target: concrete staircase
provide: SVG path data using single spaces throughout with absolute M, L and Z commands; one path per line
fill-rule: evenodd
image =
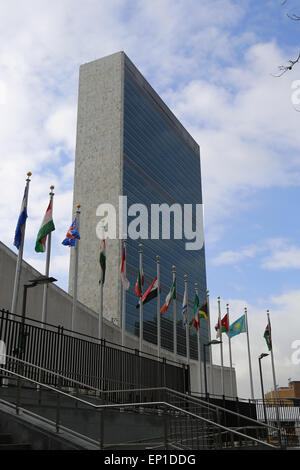
M 137 410 L 123 411 L 119 408 L 115 410 L 108 410 L 104 412 L 104 423 L 102 431 L 103 444 L 105 449 L 144 449 L 163 445 L 163 437 L 164 431 L 162 418 L 155 413 L 146 411 L 143 415 Z M 53 425 L 52 428 L 53 436 L 57 439 L 62 438 L 62 432 L 66 430 L 73 430 L 81 439 L 81 448 L 91 449 L 91 442 L 94 443 L 94 447 L 99 449 L 100 432 L 101 424 L 101 413 L 82 404 L 74 405 L 74 401 L 67 397 L 60 397 L 60 420 L 61 430 L 57 434 Z M 46 391 L 41 392 L 34 388 L 22 389 L 20 399 L 20 412 L 18 416 L 19 426 L 26 409 L 26 414 L 39 417 L 54 422 L 56 418 L 57 400 L 56 394 Z M 3 404 L 11 404 L 13 412 L 16 401 L 16 395 L 17 391 L 15 386 L 0 387 L 0 398 Z M 48 441 L 37 435 L 38 429 L 37 421 L 34 428 L 35 434 L 33 445 L 33 450 L 49 446 Z M 81 398 L 97 405 L 103 403 L 99 399 L 85 395 Z M 11 417 L 7 417 L 5 430 L 16 431 L 10 427 Z M 1 423 L 4 419 L 0 408 L 0 433 L 4 431 Z M 25 432 L 18 428 L 14 435 L 19 436 Z M 51 449 L 59 445 L 52 442 Z M 68 436 L 71 442 L 73 436 Z M 70 445 L 63 447 L 69 449 Z M 68 433 L 64 432 L 65 438 Z M 84 442 L 87 438 L 86 447 Z M 26 432 L 29 432 L 27 427 Z
M 14 442 L 12 434 L 7 434 L 9 433 L 3 434 L 5 433 L 1 434 L 0 435 L 0 451 L 5 450 L 13 451 L 20 450 L 29 450 L 32 448 L 31 444 L 18 443 Z

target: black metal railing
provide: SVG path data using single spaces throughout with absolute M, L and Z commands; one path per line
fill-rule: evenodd
M 123 348 L 119 345 L 76 332 L 72 332 L 58 325 L 44 324 L 28 317 L 23 328 L 21 321 L 21 317 L 4 310 L 0 310 L 0 339 L 5 343 L 7 356 L 19 358 L 48 370 L 57 372 L 67 378 L 74 379 L 101 390 L 115 390 L 127 388 L 162 387 L 167 387 L 184 393 L 188 392 L 189 382 L 189 369 L 187 365 L 182 365 L 163 358 L 159 360 L 153 356 L 128 348 Z M 25 368 L 24 372 L 29 378 L 39 381 L 41 378 L 37 369 Z M 45 372 L 43 376 L 43 383 L 57 386 L 55 376 Z M 5 368 L 17 372 L 15 361 L 8 359 Z
M 208 404 L 199 402 L 172 390 L 149 390 L 145 396 L 145 390 L 136 390 L 137 394 L 142 393 L 144 398 L 158 396 L 155 401 L 147 401 L 116 404 L 107 404 L 103 398 L 99 401 L 92 400 L 86 396 L 73 396 L 69 391 L 33 380 L 20 373 L 10 371 L 5 367 L 0 366 L 0 372 L 18 383 L 15 390 L 4 387 L 0 388 L 0 400 L 5 404 L 15 408 L 17 415 L 21 410 L 28 414 L 34 412 L 35 418 L 39 416 L 55 427 L 57 432 L 65 430 L 99 445 L 100 449 L 107 448 L 115 448 L 119 445 L 138 445 L 147 440 L 147 448 L 176 449 L 223 449 L 239 447 L 253 447 L 275 449 L 276 447 L 268 442 L 265 436 L 259 438 L 245 433 L 246 429 L 232 429 L 228 428 L 216 421 L 217 409 L 208 409 Z M 155 431 L 150 438 L 143 435 L 147 429 L 149 415 L 140 430 L 134 441 L 126 439 L 121 442 L 111 442 L 113 421 L 107 413 L 114 410 L 119 412 L 137 413 L 143 415 L 147 415 L 155 413 L 162 418 L 159 423 L 156 419 Z M 91 419 L 93 426 L 87 426 L 89 410 Z M 47 397 L 40 400 L 41 388 Z M 106 427 L 110 427 L 109 438 L 106 437 Z M 35 412 L 38 403 L 38 414 Z M 73 409 L 71 421 L 70 413 Z M 118 436 L 118 429 L 114 435 Z M 30 384 L 32 389 L 27 389 Z
M 273 399 L 268 398 L 264 400 L 260 399 L 253 400 L 256 408 L 257 419 L 260 421 L 277 426 L 279 421 L 284 443 L 287 447 L 300 447 L 300 399 L 294 398 L 288 398 L 278 399 L 277 402 Z M 276 442 L 278 436 L 274 435 L 272 438 L 271 442 Z

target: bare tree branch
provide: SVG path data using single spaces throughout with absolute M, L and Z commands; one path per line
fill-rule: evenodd
M 294 60 L 289 60 L 289 65 L 283 66 L 285 65 L 278 66 L 279 72 L 280 73 L 276 75 L 272 74 L 271 75 L 275 77 L 280 77 L 287 72 L 292 70 L 292 69 L 300 60 L 300 51 L 298 57 Z M 296 21 L 300 21 L 300 16 L 295 14 L 290 15 L 290 14 L 287 13 L 287 15 L 291 20 Z M 287 4 L 288 0 L 282 0 L 281 4 L 282 6 Z
M 300 16 L 299 16 L 295 14 L 289 15 L 291 14 L 287 14 L 287 15 L 291 20 L 296 21 L 300 21 Z
M 277 75 L 272 74 L 272 76 L 276 77 L 280 77 L 285 73 L 288 71 L 292 70 L 292 69 L 296 63 L 298 63 L 300 60 L 300 53 L 299 51 L 298 57 L 294 60 L 289 60 L 289 64 L 291 65 L 284 66 L 282 65 L 278 67 L 280 73 Z

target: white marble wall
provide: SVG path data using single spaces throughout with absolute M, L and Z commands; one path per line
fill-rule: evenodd
M 96 210 L 99 204 L 108 202 L 118 208 L 118 199 L 122 192 L 123 123 L 123 92 L 124 54 L 121 52 L 80 66 L 75 169 L 74 190 L 74 212 L 77 204 L 81 204 L 80 229 L 81 238 L 79 256 L 78 299 L 94 311 L 99 311 L 99 240 L 96 235 L 96 226 L 100 219 L 96 214 Z M 115 319 L 119 324 L 120 308 L 120 277 L 119 273 L 121 245 L 119 240 L 107 240 L 107 262 L 106 279 L 104 287 L 104 317 L 110 320 Z M 69 284 L 69 294 L 73 292 L 73 264 L 74 260 L 71 254 L 71 262 Z

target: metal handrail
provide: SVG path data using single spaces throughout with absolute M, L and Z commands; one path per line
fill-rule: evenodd
M 67 428 L 60 424 L 60 428 L 70 433 L 76 437 L 80 438 L 87 441 L 92 444 L 97 445 L 99 444 L 99 442 L 89 437 L 75 431 L 69 428 Z M 22 410 L 22 413 L 26 414 L 34 418 L 36 418 L 46 423 L 47 424 L 52 424 L 50 425 L 56 424 L 51 420 L 43 416 L 37 414 L 24 408 L 20 407 L 20 410 Z M 0 403 L 4 403 L 7 407 L 7 405 L 14 409 L 15 405 L 0 398 Z
M 150 406 L 164 406 L 172 409 L 177 411 L 182 414 L 195 418 L 213 427 L 221 429 L 227 433 L 230 433 L 242 438 L 264 445 L 264 446 L 276 449 L 277 447 L 273 445 L 252 437 L 226 427 L 218 423 L 216 423 L 206 418 L 200 416 L 196 414 L 180 408 L 167 402 L 161 401 L 155 401 L 151 402 L 127 403 L 122 403 L 121 406 L 129 408 L 135 407 Z M 0 367 L 0 370 L 15 376 L 22 380 L 31 382 L 38 386 L 43 387 L 56 393 L 65 396 L 72 400 L 82 403 L 100 411 L 100 410 L 121 408 L 120 404 L 98 405 L 88 402 L 78 397 L 73 396 L 56 388 L 49 385 L 44 384 L 15 372 L 8 370 L 3 367 Z
M 17 362 L 21 362 L 21 363 L 30 367 L 33 367 L 47 373 L 47 374 L 56 376 L 62 379 L 84 387 L 85 388 L 98 392 L 102 392 L 103 394 L 103 391 L 72 378 L 67 377 L 57 372 L 51 371 L 35 364 L 29 362 L 13 356 L 6 355 L 6 359 L 7 358 L 11 359 Z
M 34 367 L 51 375 L 53 375 L 63 380 L 69 381 L 101 394 L 112 394 L 133 393 L 152 392 L 164 391 L 171 394 L 179 396 L 184 399 L 188 401 L 202 406 L 208 409 L 218 410 L 252 422 L 266 428 L 277 432 L 279 431 L 278 427 L 272 425 L 267 423 L 262 422 L 223 407 L 201 399 L 197 397 L 192 397 L 181 392 L 165 387 L 156 387 L 137 389 L 129 388 L 131 389 L 113 390 L 104 390 L 95 388 L 78 381 L 74 379 L 69 378 L 61 374 L 44 368 L 36 365 L 15 357 L 7 355 L 6 357 L 10 358 L 17 362 L 20 362 L 30 367 Z
M 105 339 L 100 339 L 96 337 L 78 331 L 74 331 L 64 327 L 63 325 L 54 325 L 50 323 L 40 321 L 30 317 L 26 315 L 26 321 L 28 321 L 39 324 L 39 325 L 48 326 L 57 330 L 62 329 L 65 335 L 66 331 L 71 336 L 75 334 L 79 337 L 84 337 L 94 341 L 96 344 L 100 344 L 104 343 L 110 347 L 110 345 L 116 349 L 132 354 L 136 354 L 137 349 L 131 348 L 127 346 L 123 346 L 120 344 L 109 341 Z M 165 361 L 171 365 L 175 365 L 178 367 L 187 367 L 187 364 L 185 362 L 181 362 L 175 361 L 166 357 L 162 357 L 158 360 L 157 355 L 143 351 L 139 353 L 141 357 L 148 357 L 154 360 L 159 363 L 163 363 Z M 4 309 L 0 309 L 0 313 L 11 315 L 15 317 L 22 318 L 22 316 Z M 18 321 L 13 319 L 10 321 Z M 42 326 L 37 326 L 40 328 Z

